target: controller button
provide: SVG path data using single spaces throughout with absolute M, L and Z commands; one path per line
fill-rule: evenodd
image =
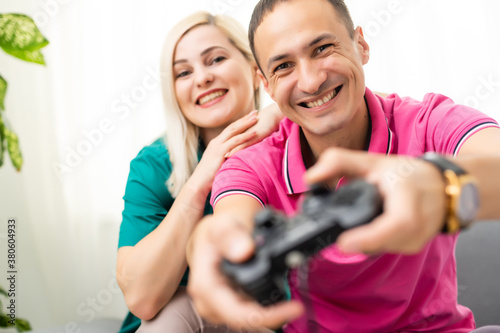
M 285 264 L 290 268 L 296 268 L 303 264 L 305 260 L 305 255 L 298 251 L 291 251 L 286 255 L 285 260 Z

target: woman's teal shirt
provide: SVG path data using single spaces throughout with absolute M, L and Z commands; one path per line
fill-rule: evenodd
M 130 170 L 125 191 L 123 216 L 120 230 L 118 247 L 135 245 L 143 238 L 156 228 L 165 217 L 173 204 L 174 200 L 167 188 L 166 183 L 172 172 L 172 164 L 170 160 L 168 151 L 164 143 L 164 139 L 160 138 L 142 149 L 130 164 Z M 129 312 L 119 333 L 135 332 L 140 325 L 140 319 Z M 213 213 L 208 198 L 205 207 L 204 215 Z M 188 277 L 188 268 L 181 281 L 180 285 L 186 285 Z M 198 157 L 202 158 L 203 148 L 198 151 Z

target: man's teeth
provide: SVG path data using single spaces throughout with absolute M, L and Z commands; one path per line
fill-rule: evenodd
M 205 96 L 199 99 L 199 104 L 202 105 L 211 101 L 219 97 L 224 95 L 226 92 L 227 91 L 220 90 Z
M 337 91 L 335 90 L 333 91 L 322 99 L 317 100 L 312 102 L 306 103 L 307 108 L 311 108 L 323 105 L 324 104 L 331 100 L 337 95 Z

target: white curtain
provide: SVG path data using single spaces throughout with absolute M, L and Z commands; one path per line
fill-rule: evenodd
M 50 43 L 44 50 L 47 67 L 25 63 L 0 53 L 0 73 L 9 82 L 5 114 L 19 135 L 25 162 L 21 173 L 15 173 L 8 160 L 0 170 L 0 248 L 0 276 L 5 270 L 5 235 L 7 218 L 18 219 L 18 316 L 28 318 L 36 328 L 91 321 L 100 317 L 124 318 L 126 307 L 116 285 L 114 274 L 118 233 L 123 205 L 122 199 L 130 161 L 142 147 L 160 135 L 165 128 L 157 72 L 160 51 L 165 34 L 175 22 L 197 9 L 232 15 L 247 26 L 255 0 L 222 0 L 146 1 L 141 4 L 135 1 L 59 0 L 1 0 L 0 13 L 14 12 L 27 14 L 35 19 Z M 452 97 L 456 102 L 471 105 L 500 120 L 500 22 L 497 18 L 500 6 L 496 0 L 370 0 L 347 0 L 356 25 L 362 26 L 371 48 L 371 59 L 366 68 L 367 86 L 376 91 L 393 92 L 421 99 L 426 92 L 438 92 Z

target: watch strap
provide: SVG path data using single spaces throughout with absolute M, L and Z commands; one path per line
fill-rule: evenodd
M 455 215 L 452 208 L 452 201 L 453 199 L 450 195 L 448 189 L 450 185 L 450 177 L 452 174 L 454 178 L 467 174 L 467 172 L 463 169 L 454 163 L 450 161 L 441 155 L 434 152 L 428 152 L 423 155 L 422 159 L 429 162 L 437 168 L 442 173 L 443 179 L 445 183 L 446 205 L 446 213 L 444 219 L 443 226 L 441 230 L 442 233 L 451 234 L 456 232 L 461 229 L 460 224 Z
M 456 164 L 443 157 L 442 155 L 432 152 L 428 152 L 423 155 L 422 158 L 426 161 L 430 162 L 434 165 L 443 173 L 447 170 L 451 170 L 452 171 L 458 176 L 467 174 L 467 172 Z

